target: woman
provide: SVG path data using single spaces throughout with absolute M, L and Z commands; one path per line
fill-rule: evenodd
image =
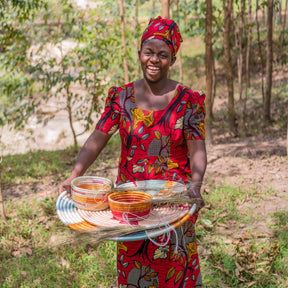
M 176 54 L 182 42 L 182 38 L 177 25 L 173 20 L 158 18 L 151 20 L 142 36 L 139 56 L 144 78 L 117 88 L 111 88 L 107 98 L 104 111 L 94 131 L 87 140 L 80 152 L 77 161 L 69 178 L 60 186 L 59 191 L 67 190 L 70 194 L 70 184 L 73 178 L 83 175 L 87 169 L 95 160 L 112 135 L 119 129 L 122 144 L 118 175 L 117 184 L 139 180 L 162 179 L 186 183 L 189 188 L 189 196 L 197 199 L 197 213 L 204 204 L 200 193 L 201 183 L 205 172 L 207 160 L 204 139 L 204 94 L 200 94 L 181 84 L 168 78 L 169 70 L 176 60 Z M 148 240 L 129 242 L 118 242 L 118 287 L 201 287 L 201 276 L 195 236 L 195 224 L 198 214 L 194 214 L 185 224 L 177 229 L 177 234 L 172 231 L 170 237 L 163 235 L 152 241 Z M 177 246 L 178 253 L 174 253 Z M 164 246 L 160 245 L 169 242 Z

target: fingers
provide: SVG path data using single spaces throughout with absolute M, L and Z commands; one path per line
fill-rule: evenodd
M 70 182 L 69 178 L 61 184 L 60 185 L 58 189 L 58 194 L 59 196 L 62 192 L 66 191 L 67 193 L 67 197 L 70 198 L 71 196 L 71 180 Z

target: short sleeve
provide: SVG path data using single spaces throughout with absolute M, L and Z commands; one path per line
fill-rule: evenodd
M 192 92 L 189 91 L 190 94 L 188 98 L 186 109 L 184 117 L 184 135 L 186 140 L 204 140 L 205 138 L 205 129 L 204 125 L 205 113 L 205 104 L 204 102 L 205 98 L 205 94 L 191 91 Z
M 104 111 L 101 116 L 100 119 L 96 125 L 95 129 L 99 130 L 107 134 L 113 135 L 119 128 L 120 117 L 121 113 L 120 114 L 119 95 L 118 90 L 116 87 L 112 87 L 109 91 L 105 102 L 105 106 Z

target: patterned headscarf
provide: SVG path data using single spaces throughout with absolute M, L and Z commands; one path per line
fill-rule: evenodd
M 179 49 L 181 42 L 183 42 L 179 29 L 177 25 L 173 20 L 167 19 L 162 19 L 160 15 L 156 18 L 150 20 L 149 24 L 143 33 L 141 40 L 141 49 L 142 49 L 144 42 L 151 39 L 159 39 L 164 41 L 169 47 L 172 52 L 172 54 L 174 57 Z

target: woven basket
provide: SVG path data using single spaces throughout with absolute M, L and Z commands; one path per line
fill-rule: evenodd
M 119 192 L 113 193 L 108 196 L 109 206 L 110 204 L 110 209 L 114 217 L 119 220 L 130 221 L 139 221 L 147 218 L 150 212 L 152 203 L 146 203 L 145 201 L 152 199 L 152 195 L 143 192 L 135 191 L 126 191 L 124 192 Z
M 107 209 L 109 207 L 108 200 L 108 196 L 111 192 L 113 186 L 113 182 L 110 180 L 105 178 L 94 176 L 80 176 L 82 177 L 77 177 L 72 180 L 71 185 L 72 199 L 76 207 L 84 210 L 95 211 Z

